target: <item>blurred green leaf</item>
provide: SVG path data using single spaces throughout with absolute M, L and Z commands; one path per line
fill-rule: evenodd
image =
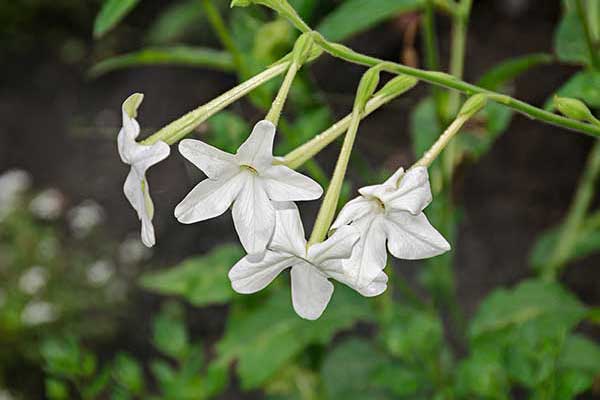
M 568 330 L 580 322 L 585 315 L 586 309 L 578 299 L 557 283 L 532 280 L 527 280 L 512 289 L 497 289 L 482 302 L 475 316 L 470 324 L 469 331 L 470 338 L 475 340 L 487 334 L 494 334 L 517 325 L 523 325 L 535 320 L 544 320 L 545 324 L 556 330 Z
M 140 394 L 144 388 L 144 380 L 142 368 L 138 361 L 126 353 L 119 353 L 114 360 L 113 369 L 113 378 L 125 389 L 135 395 Z
M 89 71 L 89 75 L 93 77 L 97 77 L 112 71 L 127 68 L 142 66 L 169 65 L 189 67 L 197 67 L 210 68 L 223 71 L 230 71 L 234 70 L 234 66 L 231 55 L 224 51 L 220 51 L 207 48 L 182 46 L 174 46 L 176 47 L 154 48 L 148 48 L 135 52 L 117 56 L 103 60 L 94 65 Z
M 166 44 L 182 38 L 186 33 L 196 26 L 203 26 L 205 19 L 200 2 L 197 0 L 188 0 L 181 2 L 177 2 L 165 8 L 149 28 L 146 34 L 147 42 L 154 44 Z
M 473 396 L 489 399 L 508 399 L 510 386 L 509 382 L 509 378 L 500 360 L 498 352 L 487 348 L 486 351 L 478 351 L 461 361 L 458 367 L 456 379 L 456 386 L 457 394 L 462 398 L 469 398 Z
M 367 302 L 348 288 L 337 285 L 333 298 L 323 316 L 315 321 L 302 320 L 292 309 L 289 290 L 278 290 L 262 304 L 252 311 L 235 313 L 230 316 L 224 336 L 217 345 L 220 365 L 237 359 L 237 370 L 241 380 L 241 385 L 244 390 L 255 388 L 262 384 L 310 344 L 327 344 L 337 331 L 351 327 L 357 320 L 369 320 L 373 317 Z
M 576 398 L 576 397 L 592 387 L 594 380 L 594 378 L 575 370 L 569 370 L 557 375 L 555 384 L 556 388 L 555 396 L 554 398 L 562 400 L 567 400 Z
M 392 399 L 384 391 L 376 388 L 374 384 L 376 374 L 388 361 L 386 357 L 378 351 L 370 342 L 360 339 L 349 339 L 335 347 L 325 358 L 321 370 L 321 379 L 324 385 L 327 399 L 332 400 Z
M 421 157 L 433 144 L 437 139 L 441 133 L 441 128 L 438 122 L 435 105 L 433 98 L 427 97 L 419 102 L 412 112 L 410 118 L 410 129 L 413 151 L 416 157 Z
M 383 365 L 378 369 L 373 377 L 373 383 L 378 386 L 386 389 L 395 396 L 404 397 L 413 396 L 432 385 L 427 382 L 421 371 L 413 366 L 406 366 L 389 363 Z
M 575 74 L 555 93 L 560 96 L 576 98 L 582 101 L 592 108 L 600 108 L 600 73 L 595 71 L 583 71 Z M 545 106 L 548 109 L 553 109 L 552 96 L 547 102 Z
M 226 110 L 220 112 L 212 117 L 208 122 L 209 127 L 206 139 L 207 142 L 220 149 L 228 152 L 234 154 L 243 141 L 247 138 L 251 130 L 251 128 L 244 118 L 232 112 Z
M 153 332 L 153 342 L 156 348 L 164 354 L 177 360 L 181 360 L 187 355 L 188 349 L 188 336 L 185 324 L 183 320 L 183 310 L 177 303 L 168 303 L 163 306 L 159 315 L 154 319 Z
M 489 102 L 482 111 L 472 118 L 460 134 L 455 138 L 458 147 L 456 163 L 460 162 L 464 156 L 475 161 L 490 150 L 494 142 L 508 127 L 514 113 L 508 108 L 494 102 Z
M 62 381 L 50 378 L 46 378 L 45 383 L 45 392 L 47 397 L 51 400 L 62 400 L 69 399 L 70 397 L 68 385 Z
M 262 24 L 255 33 L 255 35 L 252 52 L 254 58 L 265 65 L 273 63 L 285 55 L 293 45 L 295 33 L 289 23 L 284 19 L 276 19 L 276 20 Z
M 84 398 L 98 398 L 103 391 L 107 388 L 111 380 L 112 371 L 109 365 L 101 369 L 99 373 L 83 388 L 83 392 Z
M 94 37 L 99 38 L 101 37 L 113 28 L 138 4 L 140 0 L 104 0 L 100 11 L 96 17 L 94 25 Z
M 554 39 L 554 48 L 558 58 L 560 61 L 581 64 L 590 64 L 589 54 L 582 25 L 580 20 L 576 12 L 574 10 L 565 12 L 555 32 Z
M 75 377 L 88 376 L 94 372 L 95 368 L 95 357 L 91 354 L 86 352 L 81 349 L 76 339 L 72 337 L 58 339 L 48 339 L 43 342 L 40 350 L 45 363 L 45 369 L 53 375 L 68 378 Z
M 552 56 L 544 53 L 537 53 L 517 57 L 501 62 L 486 72 L 479 80 L 477 85 L 490 90 L 497 90 L 499 89 L 508 82 L 514 79 L 523 73 L 535 67 L 552 62 Z
M 424 0 L 349 0 L 344 2 L 336 9 L 323 19 L 316 29 L 318 31 L 329 40 L 334 41 L 341 41 L 348 38 L 353 35 L 368 29 L 384 20 L 400 14 L 416 10 L 422 7 Z
M 196 306 L 203 306 L 211 304 L 221 304 L 230 300 L 233 294 L 227 274 L 229 270 L 243 255 L 243 251 L 239 245 L 221 245 L 205 255 L 191 258 L 177 266 L 163 271 L 146 273 L 141 277 L 140 284 L 146 289 L 162 294 L 182 296 L 192 304 Z
M 593 376 L 600 374 L 600 346 L 596 343 L 578 334 L 574 334 L 569 336 L 565 342 L 560 358 L 558 362 L 561 368 L 577 370 L 587 372 Z

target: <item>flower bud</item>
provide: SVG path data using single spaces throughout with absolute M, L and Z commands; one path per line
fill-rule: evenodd
M 411 89 L 418 83 L 418 79 L 410 76 L 404 75 L 400 75 L 390 80 L 390 81 L 385 84 L 381 90 L 376 94 L 379 96 L 384 96 L 382 97 L 391 96 L 396 96 L 401 94 Z
M 379 83 L 379 76 L 381 68 L 379 66 L 375 66 L 366 71 L 363 75 L 359 84 L 357 91 L 355 100 L 354 107 L 359 109 L 361 113 L 364 109 L 367 101 L 371 98 L 375 91 Z
M 587 106 L 581 101 L 577 99 L 573 98 L 554 96 L 553 102 L 555 107 L 564 115 L 570 118 L 575 119 L 581 121 L 586 121 L 593 122 L 595 119 L 593 115 Z
M 463 105 L 459 113 L 459 116 L 463 116 L 470 117 L 477 113 L 479 111 L 486 105 L 487 101 L 487 95 L 480 93 L 475 95 L 474 95 L 467 99 Z
M 313 44 L 314 42 L 311 33 L 305 33 L 300 36 L 296 41 L 294 45 L 292 56 L 293 62 L 299 66 L 303 64 L 308 60 L 316 59 L 313 49 Z M 320 55 L 321 51 L 316 56 Z M 316 49 L 319 50 L 320 48 Z

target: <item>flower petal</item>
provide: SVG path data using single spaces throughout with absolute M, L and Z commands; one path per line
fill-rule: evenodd
M 170 153 L 170 146 L 164 142 L 160 141 L 150 145 L 142 145 L 135 143 L 135 145 L 130 148 L 129 155 L 130 164 L 140 175 L 144 174 L 150 167 L 167 158 Z
M 132 167 L 124 183 L 123 190 L 126 197 L 137 213 L 138 219 L 142 222 L 141 233 L 142 242 L 148 247 L 152 247 L 155 243 L 154 229 L 152 223 L 154 208 L 149 192 L 149 188 L 143 176 L 141 181 L 140 177 Z
M 331 229 L 337 229 L 344 225 L 346 225 L 361 218 L 373 210 L 375 205 L 373 201 L 362 196 L 359 196 L 346 203 L 338 215 L 331 227 Z
M 382 270 L 370 284 L 362 287 L 356 285 L 352 280 L 351 276 L 344 273 L 331 275 L 331 277 L 355 290 L 365 297 L 372 297 L 377 296 L 383 293 L 387 288 L 388 277 Z
M 302 262 L 293 266 L 291 272 L 292 300 L 294 309 L 299 316 L 306 319 L 314 320 L 320 317 L 325 309 L 330 300 L 334 290 L 333 284 L 320 272 L 315 268 L 306 262 Z
M 141 104 L 143 100 L 143 94 L 139 93 L 134 93 L 125 100 L 122 105 L 122 120 L 124 133 L 130 138 L 135 141 L 140 132 L 139 125 L 135 118 L 137 117 L 137 110 Z
M 314 180 L 291 169 L 282 165 L 276 165 L 269 168 L 260 174 L 270 199 L 276 201 L 294 201 L 313 200 L 321 197 L 323 190 L 321 186 Z
M 402 177 L 397 190 L 385 194 L 380 198 L 385 204 L 388 211 L 407 211 L 415 215 L 419 214 L 432 200 L 432 196 L 427 169 L 424 167 L 417 167 L 410 170 Z
M 384 228 L 383 219 L 378 215 L 373 217 L 366 217 L 356 222 L 352 225 L 360 231 L 360 239 L 354 247 L 354 250 L 350 259 L 344 261 L 346 272 L 350 277 L 353 287 L 363 288 L 372 283 L 379 275 L 386 265 L 387 257 L 387 253 L 385 245 L 386 239 L 386 233 Z
M 236 156 L 238 163 L 244 165 L 248 165 L 261 172 L 271 166 L 273 158 L 272 154 L 273 144 L 276 128 L 270 121 L 262 120 L 255 125 L 250 135 L 247 139 L 238 149 Z
M 450 245 L 445 239 L 428 221 L 424 213 L 415 215 L 405 212 L 390 213 L 385 222 L 385 227 L 388 238 L 388 249 L 393 256 L 402 259 L 422 259 L 436 256 L 450 250 Z
M 306 243 L 305 234 L 300 214 L 296 205 L 292 202 L 274 202 L 273 205 L 276 211 L 275 229 L 269 248 L 275 251 L 283 252 L 303 258 L 306 256 Z
M 315 265 L 319 265 L 331 260 L 347 259 L 352 255 L 353 249 L 360 237 L 359 231 L 352 226 L 343 226 L 335 231 L 333 235 L 323 242 L 315 244 L 309 247 L 307 258 Z
M 233 266 L 228 275 L 234 290 L 239 293 L 245 294 L 254 293 L 261 290 L 271 283 L 276 276 L 285 269 L 289 267 L 295 262 L 296 258 L 289 255 L 271 251 L 266 251 L 263 257 L 246 256 L 239 261 Z
M 185 139 L 180 142 L 178 147 L 181 154 L 198 168 L 204 172 L 210 179 L 219 179 L 223 174 L 227 174 L 239 167 L 235 160 L 235 156 L 203 142 L 199 140 L 189 139 Z
M 222 214 L 227 210 L 243 188 L 245 175 L 241 172 L 224 179 L 214 180 L 208 179 L 204 180 L 194 187 L 190 192 L 175 208 L 175 217 L 182 223 L 188 224 L 216 217 Z
M 235 228 L 242 244 L 247 253 L 254 254 L 264 251 L 273 234 L 275 226 L 275 210 L 264 189 L 259 179 L 250 172 L 241 172 L 246 175 L 244 187 L 240 192 L 233 205 L 232 212 Z

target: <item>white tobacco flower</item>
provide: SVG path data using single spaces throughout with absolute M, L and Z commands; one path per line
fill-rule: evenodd
M 18 202 L 21 195 L 24 192 L 31 186 L 31 177 L 26 171 L 18 169 L 13 169 L 5 172 L 0 175 L 0 222 L 8 215 Z
M 77 238 L 82 238 L 86 236 L 97 226 L 104 220 L 104 210 L 98 203 L 92 200 L 86 200 L 68 212 L 67 217 L 70 229 Z
M 54 305 L 50 303 L 43 301 L 35 301 L 35 300 L 28 303 L 23 310 L 21 315 L 21 319 L 24 324 L 32 326 L 39 325 L 51 322 L 58 318 L 58 311 Z
M 44 268 L 39 266 L 35 266 L 28 269 L 19 279 L 19 288 L 25 293 L 32 295 L 36 294 L 40 290 L 46 285 L 48 278 L 47 270 Z
M 33 198 L 29 206 L 30 211 L 37 217 L 48 221 L 57 219 L 62 214 L 64 203 L 64 197 L 59 190 L 50 188 L 43 191 Z
M 380 280 L 387 261 L 386 240 L 388 250 L 394 257 L 411 260 L 428 258 L 444 253 L 450 249 L 450 245 L 436 229 L 428 222 L 423 210 L 432 200 L 427 169 L 423 167 L 416 167 L 406 172 L 401 168 L 382 184 L 364 187 L 359 190 L 360 195 L 346 204 L 340 212 L 331 229 L 339 229 L 349 223 L 361 232 L 361 237 L 351 258 L 344 263 L 354 285 L 360 288 L 366 287 L 375 280 Z
M 273 237 L 267 250 L 262 257 L 248 255 L 237 262 L 229 272 L 229 277 L 235 291 L 243 294 L 254 293 L 263 289 L 281 272 L 291 267 L 292 300 L 294 309 L 302 318 L 313 320 L 319 318 L 329 302 L 335 288 L 328 278 L 333 278 L 354 288 L 345 273 L 342 261 L 350 257 L 355 244 L 359 239 L 359 233 L 355 228 L 348 226 L 342 227 L 324 242 L 307 247 L 304 231 L 299 212 L 295 204 L 290 202 L 275 203 L 277 223 Z M 381 293 L 385 288 L 386 282 L 374 282 L 361 293 L 369 295 Z
M 193 223 L 222 215 L 233 203 L 232 212 L 235 227 L 241 242 L 248 254 L 255 254 L 261 252 L 266 248 L 275 228 L 275 215 L 274 202 L 310 200 L 319 198 L 322 194 L 321 186 L 311 179 L 283 165 L 273 165 L 272 147 L 276 128 L 271 122 L 264 120 L 257 123 L 249 137 L 239 148 L 235 155 L 227 153 L 200 141 L 191 139 L 184 140 L 178 145 L 181 154 L 206 174 L 208 178 L 199 183 L 181 202 L 175 209 L 175 215 L 181 223 Z
M 146 172 L 150 167 L 167 158 L 170 152 L 170 146 L 164 142 L 159 141 L 151 145 L 141 145 L 136 140 L 140 132 L 140 127 L 136 120 L 137 110 L 143 99 L 143 94 L 136 93 L 127 98 L 122 106 L 122 115 L 123 125 L 118 135 L 118 151 L 123 162 L 132 166 L 123 187 L 125 196 L 136 211 L 142 224 L 141 231 L 141 236 L 143 243 L 150 248 L 155 244 L 155 236 L 152 221 L 154 213 L 154 208 L 148 183 L 146 179 Z
M 106 260 L 98 260 L 92 264 L 87 271 L 86 277 L 89 283 L 95 286 L 102 286 L 108 282 L 114 274 L 115 270 L 114 265 L 110 262 Z

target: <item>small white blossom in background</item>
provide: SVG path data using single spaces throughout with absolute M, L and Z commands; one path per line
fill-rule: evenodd
M 335 288 L 328 278 L 333 278 L 356 289 L 345 273 L 342 261 L 350 257 L 355 244 L 359 239 L 360 234 L 355 228 L 348 226 L 342 227 L 324 242 L 307 247 L 304 230 L 298 209 L 294 203 L 288 202 L 275 203 L 277 221 L 273 238 L 267 250 L 262 257 L 248 255 L 237 262 L 228 274 L 234 291 L 244 294 L 254 293 L 263 289 L 285 269 L 291 268 L 291 286 L 293 307 L 297 314 L 303 318 L 313 320 L 319 318 L 329 302 Z M 386 280 L 374 282 L 368 287 L 360 293 L 369 296 L 377 295 L 384 291 L 387 284 Z
M 48 273 L 46 269 L 40 266 L 33 266 L 23 273 L 19 279 L 19 287 L 25 294 L 33 295 L 39 292 L 42 288 L 46 286 L 48 278 Z
M 67 215 L 67 218 L 70 229 L 77 238 L 82 238 L 86 236 L 96 227 L 104 221 L 105 216 L 104 209 L 96 202 L 92 200 L 86 200 L 69 211 Z
M 32 326 L 39 325 L 51 322 L 57 319 L 59 314 L 57 309 L 53 304 L 43 301 L 39 301 L 33 300 L 26 305 L 21 314 L 21 318 L 22 322 L 26 325 Z
M 155 234 L 152 222 L 154 214 L 154 206 L 150 195 L 150 191 L 145 172 L 152 166 L 168 157 L 170 153 L 170 146 L 161 140 L 151 145 L 141 145 L 136 140 L 140 133 L 140 126 L 136 120 L 137 110 L 143 99 L 143 94 L 136 93 L 127 98 L 122 106 L 122 119 L 123 125 L 118 135 L 118 152 L 123 162 L 132 166 L 123 187 L 124 193 L 131 205 L 135 209 L 142 224 L 141 231 L 142 242 L 149 247 L 155 246 Z
M 387 260 L 386 241 L 388 250 L 394 257 L 411 260 L 428 258 L 444 253 L 450 249 L 450 245 L 428 221 L 423 210 L 432 200 L 427 169 L 423 167 L 417 167 L 406 172 L 401 168 L 382 184 L 359 188 L 360 196 L 348 202 L 342 209 L 331 229 L 339 229 L 347 224 L 361 231 L 361 239 L 357 244 L 351 258 L 343 262 L 354 284 L 360 288 L 368 286 L 374 281 L 381 279 Z
M 31 187 L 31 176 L 26 171 L 18 169 L 14 169 L 4 172 L 0 177 L 0 222 L 10 213 L 19 200 L 21 195 Z
M 110 261 L 106 260 L 98 260 L 91 265 L 87 271 L 86 277 L 89 283 L 95 286 L 102 286 L 106 284 L 111 278 L 115 272 L 115 267 Z
M 235 155 L 225 152 L 198 140 L 190 139 L 183 140 L 178 146 L 181 154 L 209 177 L 196 185 L 192 190 L 176 207 L 175 215 L 179 222 L 189 224 L 217 217 L 231 207 L 234 224 L 240 240 L 247 253 L 256 254 L 264 251 L 273 233 L 275 226 L 275 213 L 274 202 L 313 200 L 319 198 L 323 191 L 319 184 L 310 178 L 282 165 L 273 165 L 272 149 L 276 128 L 270 121 L 262 120 L 255 125 L 249 137 L 239 148 Z
M 62 213 L 64 205 L 64 198 L 61 192 L 56 189 L 47 189 L 41 192 L 33 198 L 29 206 L 31 213 L 37 217 L 44 220 L 54 220 L 60 217 Z
M 8 390 L 4 389 L 0 389 L 0 400 L 15 400 L 15 399 L 12 394 Z
M 118 257 L 120 262 L 127 265 L 136 264 L 148 259 L 152 256 L 152 250 L 149 248 L 143 245 L 138 236 L 128 236 L 120 245 L 118 251 Z

